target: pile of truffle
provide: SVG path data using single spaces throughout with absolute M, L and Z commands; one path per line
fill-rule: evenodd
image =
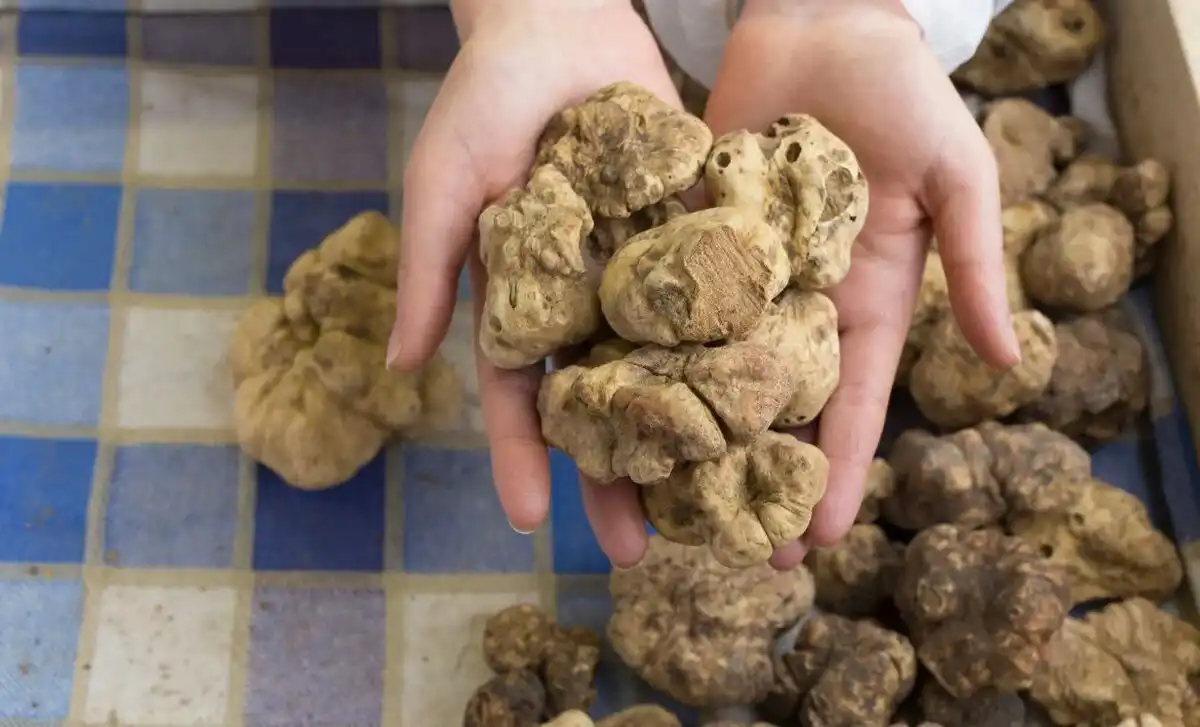
M 456 372 L 439 354 L 417 373 L 391 373 L 384 368 L 385 346 L 394 321 L 398 232 L 383 215 L 364 211 L 330 234 L 319 246 L 304 253 L 291 266 L 283 279 L 283 295 L 260 299 L 243 314 L 235 330 L 228 358 L 235 385 L 234 417 L 238 442 L 247 455 L 276 472 L 285 482 L 303 489 L 322 489 L 343 483 L 374 458 L 386 443 L 409 432 L 448 427 L 460 416 L 462 393 Z
M 782 573 L 765 564 L 732 569 L 716 561 L 712 550 L 677 544 L 655 535 L 641 564 L 611 574 L 613 609 L 606 636 L 619 658 L 647 683 L 683 704 L 709 710 L 752 704 L 763 726 L 884 727 L 899 724 L 1021 727 L 1036 716 L 1064 726 L 1111 727 L 1126 724 L 1184 727 L 1200 726 L 1200 631 L 1159 606 L 1182 584 L 1183 568 L 1170 538 L 1155 529 L 1139 499 L 1093 476 L 1088 452 L 1070 438 L 1041 424 L 987 423 L 946 436 L 916 430 L 905 433 L 888 459 L 874 462 L 869 494 L 849 535 L 835 547 L 811 551 L 804 566 Z M 472 721 L 469 706 L 467 725 L 590 727 L 585 699 L 567 710 L 548 709 L 524 719 Z M 512 696 L 500 698 L 492 680 L 475 697 L 510 715 L 535 702 L 540 710 L 554 701 L 527 696 L 538 680 L 528 671 Z M 679 721 L 660 708 L 641 706 L 599 724 L 678 727 Z M 547 643 L 524 635 L 507 639 L 511 643 Z M 492 623 L 516 623 L 506 611 Z
M 765 562 L 774 548 L 802 536 L 825 487 L 828 463 L 818 448 L 776 431 L 815 420 L 838 383 L 839 361 L 836 309 L 822 292 L 849 273 L 851 247 L 865 219 L 867 185 L 851 150 L 813 118 L 800 115 L 780 119 L 764 134 L 736 131 L 714 141 L 705 123 L 632 84 L 617 83 L 562 111 L 547 125 L 526 187 L 512 190 L 480 216 L 481 255 L 488 277 L 480 335 L 482 352 L 499 368 L 539 365 L 550 355 L 565 365 L 544 378 L 537 403 L 546 442 L 570 455 L 584 475 L 602 484 L 626 477 L 639 485 L 648 518 L 661 534 L 677 542 L 709 546 L 719 561 L 735 567 Z M 677 197 L 703 179 L 715 206 L 689 213 Z
M 976 56 L 955 73 L 956 80 L 992 98 L 983 108 L 981 122 L 996 159 L 999 173 L 1009 300 L 1023 355 L 1022 364 L 1004 373 L 991 369 L 976 357 L 950 315 L 946 276 L 936 247 L 929 253 L 922 288 L 896 383 L 907 387 L 921 412 L 934 424 L 949 431 L 988 420 L 1039 421 L 1088 443 L 1112 440 L 1146 408 L 1148 383 L 1143 346 L 1118 306 L 1132 284 L 1153 268 L 1160 242 L 1173 225 L 1168 169 L 1156 159 L 1143 159 L 1127 164 L 1087 151 L 1089 130 L 1078 117 L 1055 117 L 1024 98 L 998 98 L 1072 80 L 1088 66 L 1105 37 L 1104 21 L 1089 0 L 1017 0 L 993 22 Z

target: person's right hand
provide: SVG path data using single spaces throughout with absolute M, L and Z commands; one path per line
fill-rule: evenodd
M 475 313 L 476 359 L 484 421 L 491 449 L 492 469 L 500 501 L 513 529 L 527 533 L 541 524 L 549 509 L 550 486 L 547 449 L 541 434 L 535 399 L 543 367 L 510 372 L 493 367 L 478 349 L 478 331 L 485 277 L 477 247 L 477 218 L 483 207 L 511 187 L 525 182 L 541 130 L 557 111 L 616 81 L 631 81 L 678 105 L 678 98 L 653 35 L 628 0 L 464 0 L 453 5 L 462 45 L 415 141 L 404 175 L 396 326 L 388 350 L 389 367 L 411 371 L 430 358 L 446 335 L 456 298 L 458 278 L 464 262 L 468 265 Z M 645 546 L 645 522 L 632 485 L 585 486 L 584 503 L 601 548 L 618 566 L 637 562 Z

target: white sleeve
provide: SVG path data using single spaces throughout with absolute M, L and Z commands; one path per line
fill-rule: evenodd
M 948 74 L 973 56 L 992 19 L 1007 7 L 1014 0 L 901 0 L 907 11 L 923 30 L 925 40 L 938 59 L 943 68 Z
M 643 0 L 646 14 L 659 41 L 683 71 L 708 89 L 713 84 L 726 40 L 740 4 L 737 0 Z M 907 11 L 922 28 L 926 41 L 948 74 L 972 56 L 993 17 L 1014 0 L 902 0 Z

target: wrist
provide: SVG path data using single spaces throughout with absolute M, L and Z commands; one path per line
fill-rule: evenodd
M 556 12 L 592 12 L 603 10 L 623 8 L 632 12 L 632 0 L 560 0 L 449 0 L 450 9 L 460 42 L 464 42 L 477 27 L 488 22 L 490 17 L 498 17 L 494 13 L 510 17 L 514 14 Z

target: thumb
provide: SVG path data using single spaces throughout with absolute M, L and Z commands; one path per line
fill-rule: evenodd
M 409 370 L 420 366 L 432 356 L 446 334 L 457 298 L 458 283 L 466 256 L 473 246 L 478 214 L 483 202 L 482 188 L 471 162 L 470 152 L 461 137 L 454 134 L 447 124 L 432 124 L 429 119 L 419 134 L 404 173 L 399 265 L 397 277 L 397 315 L 388 345 L 387 360 L 389 368 Z
M 933 231 L 946 273 L 952 312 L 965 338 L 982 359 L 995 366 L 1012 366 L 1020 361 L 1019 345 L 1012 326 L 1006 287 L 998 179 L 994 157 L 974 121 L 970 119 L 970 127 L 963 132 L 972 142 L 948 148 L 932 169 L 926 184 L 924 206 L 932 219 Z

